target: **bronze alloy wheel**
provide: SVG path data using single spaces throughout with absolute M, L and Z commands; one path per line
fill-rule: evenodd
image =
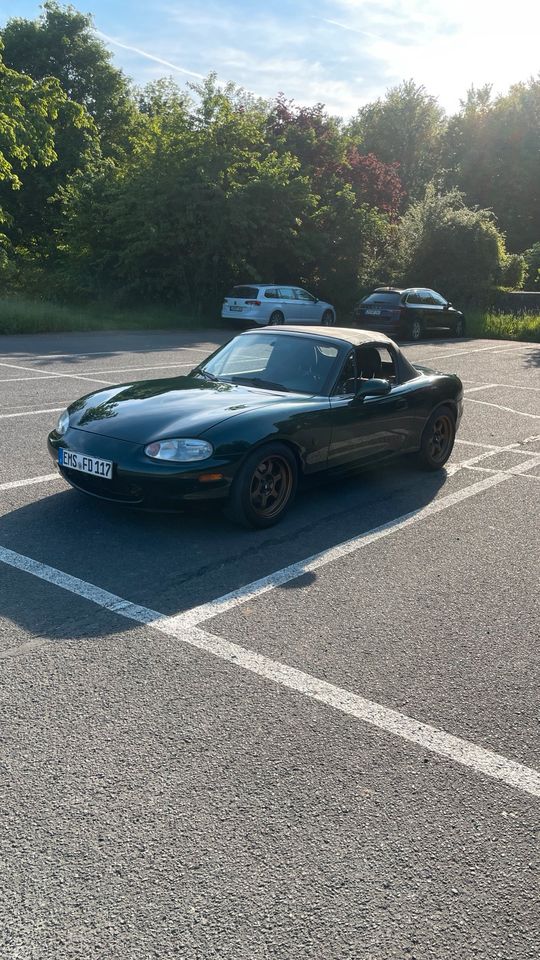
M 293 474 L 290 465 L 285 458 L 278 454 L 273 454 L 260 461 L 252 475 L 249 494 L 250 506 L 255 515 L 262 519 L 269 520 L 279 515 L 288 501 L 293 490 L 294 482 Z
M 454 438 L 454 426 L 450 415 L 442 412 L 433 422 L 431 433 L 428 439 L 428 450 L 431 458 L 435 464 L 443 464 L 448 457 L 449 450 L 452 447 Z

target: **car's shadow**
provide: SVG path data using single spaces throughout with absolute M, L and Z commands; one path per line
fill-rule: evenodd
M 366 471 L 347 478 L 304 485 L 287 517 L 277 526 L 261 532 L 235 527 L 216 507 L 186 511 L 180 514 L 135 512 L 92 499 L 68 489 L 40 499 L 0 517 L 0 545 L 131 601 L 169 616 L 213 599 L 293 563 L 300 563 L 311 556 L 383 524 L 390 524 L 430 503 L 447 481 L 446 471 L 427 475 L 406 459 Z M 47 585 L 28 574 L 16 572 L 2 563 L 0 567 L 2 614 L 31 634 L 58 639 L 99 636 L 104 632 L 103 617 L 87 599 L 83 601 L 59 587 Z M 362 591 L 363 570 L 369 563 L 369 550 L 360 552 L 352 590 Z M 299 602 L 304 602 L 302 587 L 323 574 L 323 568 L 280 589 L 299 589 Z M 131 630 L 134 623 L 115 614 L 113 631 Z

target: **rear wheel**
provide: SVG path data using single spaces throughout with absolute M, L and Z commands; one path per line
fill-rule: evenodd
M 268 321 L 269 325 L 279 325 L 284 323 L 284 314 L 280 311 L 277 310 L 272 312 Z
M 280 520 L 292 502 L 296 493 L 298 470 L 295 456 L 285 444 L 273 443 L 255 450 L 247 459 L 234 480 L 227 511 L 231 519 L 247 527 L 264 528 L 272 526 Z
M 449 407 L 440 407 L 432 413 L 423 431 L 420 451 L 418 455 L 419 462 L 425 469 L 432 470 L 440 469 L 450 457 L 454 444 L 456 430 L 454 417 Z
M 414 318 L 410 321 L 409 330 L 409 336 L 412 341 L 419 341 L 423 335 L 424 329 L 422 321 L 418 318 Z
M 324 325 L 334 325 L 334 313 L 330 310 L 325 310 L 322 316 L 321 323 Z

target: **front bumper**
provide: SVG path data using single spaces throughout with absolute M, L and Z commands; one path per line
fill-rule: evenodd
M 48 450 L 62 477 L 76 489 L 101 499 L 147 509 L 180 506 L 188 502 L 227 499 L 239 461 L 213 457 L 197 463 L 164 463 L 152 460 L 145 455 L 142 446 L 70 427 L 63 437 L 53 431 L 48 435 Z M 112 479 L 106 479 L 58 465 L 58 451 L 60 447 L 114 462 Z M 208 481 L 201 479 L 208 475 L 220 473 L 221 478 Z

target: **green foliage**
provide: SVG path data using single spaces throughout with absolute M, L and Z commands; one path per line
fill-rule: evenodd
M 517 254 L 510 254 L 502 261 L 500 280 L 502 286 L 514 290 L 518 290 L 523 287 L 526 271 L 526 264 L 524 256 Z
M 116 308 L 101 304 L 68 306 L 47 300 L 29 300 L 23 297 L 10 296 L 0 299 L 0 334 L 24 334 L 69 331 L 114 330 L 118 329 L 133 330 L 189 329 L 196 325 L 210 328 L 216 325 L 216 313 L 196 315 L 167 306 Z
M 526 274 L 524 284 L 526 290 L 540 290 L 540 240 L 523 253 L 526 266 Z
M 497 229 L 490 211 L 471 209 L 465 206 L 462 194 L 454 190 L 440 196 L 430 185 L 423 200 L 411 206 L 403 218 L 396 233 L 395 245 L 389 256 L 386 269 L 392 276 L 392 282 L 398 281 L 404 285 L 433 287 L 451 299 L 462 301 L 482 300 L 492 285 L 498 281 L 506 258 L 504 239 Z
M 539 186 L 540 130 L 540 76 L 511 87 L 508 93 L 492 101 L 490 86 L 470 90 L 466 101 L 462 102 L 461 111 L 449 123 L 445 146 L 446 182 L 457 186 L 465 193 L 468 202 L 492 209 L 513 250 L 523 250 L 535 242 L 540 235 L 540 197 Z
M 444 113 L 434 97 L 428 94 L 424 87 L 409 80 L 389 89 L 386 96 L 360 109 L 348 128 L 348 132 L 364 154 L 373 154 L 386 163 L 397 163 L 399 176 L 410 201 L 414 201 L 423 196 L 426 187 L 438 171 L 442 139 L 445 128 Z
M 120 70 L 111 65 L 111 55 L 102 42 L 94 35 L 92 17 L 76 10 L 71 6 L 63 6 L 53 0 L 46 0 L 42 7 L 42 13 L 36 21 L 19 18 L 10 19 L 0 34 L 4 49 L 4 60 L 7 66 L 26 74 L 37 82 L 54 76 L 69 100 L 82 106 L 95 123 L 100 135 L 101 148 L 104 154 L 117 156 L 120 149 L 128 146 L 130 130 L 135 117 L 135 105 L 130 85 Z

